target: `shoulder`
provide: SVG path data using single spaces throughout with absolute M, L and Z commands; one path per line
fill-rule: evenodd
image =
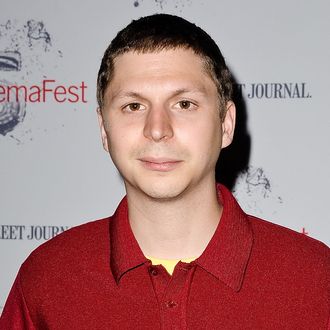
M 330 250 L 328 246 L 321 242 L 306 235 L 294 231 L 288 228 L 251 216 L 247 216 L 252 228 L 254 239 L 254 251 L 260 258 L 265 259 L 266 263 L 271 262 L 280 268 L 288 270 L 294 270 L 307 271 L 311 274 L 317 273 L 322 276 L 329 277 L 330 265 Z
M 108 231 L 110 218 L 106 218 L 88 222 L 71 228 L 65 231 L 46 242 L 41 245 L 32 252 L 31 257 L 35 257 L 46 254 L 50 252 L 54 252 L 58 250 L 73 249 L 75 251 L 67 251 L 70 252 L 75 252 L 77 247 L 80 247 L 79 251 L 81 252 L 87 250 L 82 247 L 95 247 L 95 243 L 106 239 L 109 235 Z
M 41 245 L 31 253 L 22 265 L 19 271 L 18 278 L 19 283 L 22 294 L 31 314 L 35 317 L 41 313 L 52 311 L 56 308 L 60 309 L 63 303 L 68 300 L 77 299 L 82 295 L 94 290 L 95 286 L 105 285 L 104 283 L 110 283 L 109 274 L 110 249 L 109 232 L 111 218 L 105 218 L 74 227 L 62 233 Z M 98 283 L 96 279 L 103 279 Z
M 97 260 L 108 258 L 110 246 L 109 241 L 109 224 L 111 217 L 93 221 L 77 226 L 73 227 L 44 243 L 35 249 L 28 257 L 22 265 L 20 271 L 20 276 L 26 280 L 30 279 L 37 280 L 39 276 L 44 278 L 48 274 L 63 274 L 68 271 L 74 272 L 74 269 L 80 269 L 89 265 Z
M 248 215 L 248 219 L 252 225 L 252 229 L 257 236 L 264 239 L 271 244 L 275 243 L 280 246 L 284 246 L 288 244 L 293 247 L 305 248 L 311 252 L 322 253 L 329 253 L 329 247 L 325 244 L 313 238 L 306 235 L 285 227 L 253 216 Z

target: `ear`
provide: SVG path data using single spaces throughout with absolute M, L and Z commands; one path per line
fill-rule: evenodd
M 234 102 L 230 101 L 228 101 L 226 105 L 226 113 L 222 123 L 222 147 L 220 148 L 224 148 L 230 145 L 233 139 L 235 126 L 236 116 L 236 108 Z
M 96 109 L 97 113 L 98 119 L 101 135 L 101 136 L 103 147 L 105 150 L 105 151 L 109 152 L 109 148 L 108 144 L 107 135 L 105 128 L 105 122 L 103 118 L 102 113 L 99 107 Z

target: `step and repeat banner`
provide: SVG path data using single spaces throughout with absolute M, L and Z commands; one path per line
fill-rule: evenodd
M 169 13 L 179 15 L 197 24 L 207 31 L 219 45 L 235 78 L 236 88 L 235 99 L 238 109 L 238 124 L 234 144 L 224 153 L 217 170 L 217 177 L 231 188 L 245 211 L 330 244 L 330 232 L 328 204 L 330 184 L 330 116 L 329 101 L 330 47 L 329 40 L 330 22 L 329 17 L 330 3 L 326 1 L 303 2 L 296 0 L 263 1 L 171 0 L 52 1 L 48 0 L 22 1 L 12 0 L 2 3 L 0 14 L 0 265 L 0 313 L 20 265 L 33 249 L 47 240 L 75 225 L 111 215 L 124 194 L 123 184 L 109 157 L 102 148 L 96 114 L 96 76 L 104 50 L 116 33 L 133 19 L 153 13 Z

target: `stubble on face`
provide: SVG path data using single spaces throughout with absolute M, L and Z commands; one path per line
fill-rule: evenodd
M 179 198 L 191 187 L 192 182 L 204 181 L 207 175 L 208 184 L 213 180 L 215 164 L 221 148 L 221 126 L 217 90 L 213 81 L 205 71 L 205 67 L 202 59 L 189 50 L 171 50 L 158 53 L 146 54 L 129 53 L 121 55 L 115 62 L 115 73 L 105 96 L 107 100 L 103 115 L 103 123 L 110 155 L 123 178 L 128 191 L 140 191 L 150 198 L 164 200 Z M 152 111 L 160 105 L 165 109 L 173 101 L 169 95 L 180 88 L 190 90 L 198 89 L 205 90 L 206 96 L 201 98 L 198 111 L 182 113 L 175 112 L 171 107 L 168 111 L 171 117 L 171 124 L 174 131 L 174 136 L 167 140 L 157 141 L 149 137 L 143 136 L 143 129 L 146 124 L 148 111 Z M 174 159 L 183 162 L 172 171 L 151 171 L 142 166 L 139 160 L 150 157 Z M 122 104 L 117 100 L 121 90 L 126 90 L 143 95 L 143 100 L 131 98 L 124 104 L 131 102 L 140 102 L 146 105 L 147 112 L 127 113 L 122 111 Z M 189 99 L 194 97 L 194 92 L 182 94 L 182 99 Z

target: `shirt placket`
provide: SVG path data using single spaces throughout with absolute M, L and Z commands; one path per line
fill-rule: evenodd
M 186 312 L 188 296 L 194 269 L 195 266 L 191 263 L 185 263 L 180 261 L 176 266 L 173 272 L 172 276 L 170 276 L 162 265 L 149 266 L 149 272 L 153 285 L 159 304 L 161 323 L 162 329 L 187 329 L 186 316 Z

